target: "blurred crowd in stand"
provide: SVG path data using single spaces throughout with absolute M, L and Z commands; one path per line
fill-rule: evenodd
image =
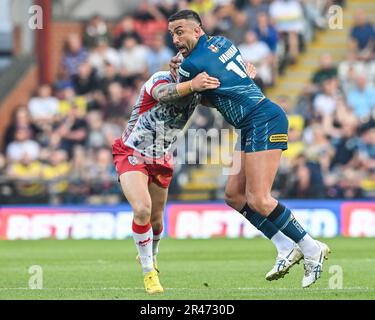
M 297 62 L 300 54 L 313 39 L 316 33 L 326 28 L 326 13 L 331 4 L 344 5 L 343 1 L 317 0 L 277 0 L 273 1 L 251 0 L 196 0 L 190 1 L 155 0 L 140 2 L 135 12 L 126 13 L 117 23 L 106 21 L 98 14 L 85 24 L 83 35 L 74 33 L 67 35 L 59 71 L 53 84 L 40 84 L 28 104 L 17 107 L 4 137 L 3 149 L 0 155 L 0 203 L 69 203 L 112 204 L 123 200 L 112 161 L 111 143 L 123 133 L 142 85 L 153 72 L 167 70 L 169 61 L 176 52 L 167 30 L 167 17 L 179 9 L 190 8 L 201 14 L 206 34 L 226 36 L 238 46 L 245 61 L 254 64 L 258 71 L 256 82 L 265 92 L 277 83 L 277 78 L 288 66 Z M 374 58 L 375 38 L 374 28 L 362 9 L 355 15 L 355 23 L 349 31 L 350 49 L 344 61 L 334 61 L 328 52 L 320 57 L 320 65 L 299 97 L 297 105 L 291 105 L 287 93 L 276 101 L 287 111 L 290 123 L 289 150 L 285 152 L 275 185 L 275 191 L 280 198 L 362 198 L 375 196 L 375 62 Z M 200 106 L 195 113 L 192 127 L 197 129 L 228 128 L 227 124 L 211 109 Z M 182 179 L 191 169 L 192 165 L 177 165 L 174 179 L 170 189 L 172 196 L 180 193 L 187 179 Z

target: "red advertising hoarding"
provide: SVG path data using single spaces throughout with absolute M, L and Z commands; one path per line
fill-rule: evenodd
M 341 235 L 351 237 L 375 237 L 375 202 L 346 202 L 342 204 L 341 213 Z

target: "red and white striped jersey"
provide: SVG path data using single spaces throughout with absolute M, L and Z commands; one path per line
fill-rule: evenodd
M 165 103 L 155 100 L 152 95 L 154 88 L 161 83 L 173 83 L 174 81 L 169 71 L 161 71 L 152 75 L 148 81 L 142 87 L 138 99 L 134 107 L 128 124 L 122 136 L 123 141 L 125 145 L 134 149 L 146 157 L 160 158 L 171 151 L 173 145 L 182 134 L 183 136 L 183 131 L 190 117 L 199 103 L 201 96 L 196 93 L 182 98 L 172 103 Z

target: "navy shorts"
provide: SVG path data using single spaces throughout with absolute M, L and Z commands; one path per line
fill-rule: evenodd
M 268 99 L 266 98 L 260 102 L 255 111 L 248 115 L 237 131 L 239 135 L 236 146 L 236 150 L 246 151 L 246 153 L 276 149 L 286 150 L 288 148 L 287 144 L 288 140 L 288 120 L 286 114 L 282 108 Z

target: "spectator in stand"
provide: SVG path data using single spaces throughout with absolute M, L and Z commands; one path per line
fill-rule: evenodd
M 137 42 L 136 38 L 130 36 L 126 38 L 125 37 L 122 49 L 120 51 L 120 60 L 121 72 L 122 76 L 126 78 L 127 82 L 132 85 L 134 81 L 137 76 L 147 74 L 147 48 Z
M 283 156 L 291 161 L 296 158 L 304 152 L 306 146 L 302 139 L 303 127 L 303 119 L 296 115 L 291 115 L 287 117 L 289 121 L 288 144 L 288 149 L 284 151 Z
M 165 19 L 167 19 L 174 13 L 178 11 L 179 11 L 179 2 L 181 2 L 182 1 L 174 0 L 158 0 L 156 5 L 158 10 L 162 13 Z
M 91 52 L 88 60 L 89 62 L 97 72 L 98 76 L 101 77 L 104 75 L 104 71 L 106 62 L 112 64 L 115 68 L 117 72 L 120 68 L 120 61 L 118 51 L 110 47 L 105 39 L 99 39 L 96 45 Z
M 169 63 L 174 54 L 172 50 L 168 48 L 165 44 L 165 39 L 164 34 L 160 33 L 156 34 L 149 47 L 147 53 L 147 61 L 148 65 L 147 69 L 149 74 L 152 74 L 159 71 L 164 70 L 169 70 Z
M 266 14 L 269 10 L 268 4 L 263 0 L 248 0 L 243 9 L 246 12 L 248 24 L 248 30 L 255 30 L 257 23 L 257 15 L 262 12 Z
M 111 116 L 111 115 L 104 120 L 103 131 L 105 135 L 107 143 L 107 146 L 112 146 L 115 140 L 116 139 L 122 135 L 124 129 L 127 125 L 127 123 L 129 119 L 125 117 L 121 117 Z
M 133 15 L 134 19 L 140 21 L 147 21 L 164 20 L 164 16 L 163 15 L 154 1 L 144 0 L 140 0 L 139 2 L 138 0 L 138 5 Z
M 311 161 L 301 154 L 292 162 L 294 163 L 293 170 L 295 173 L 295 180 L 294 185 L 289 192 L 289 197 L 305 199 L 308 198 L 320 198 L 324 197 L 325 189 L 324 181 L 320 166 L 318 162 Z
M 108 95 L 108 89 L 109 85 L 113 82 L 117 82 L 121 83 L 123 82 L 123 78 L 118 74 L 115 67 L 107 61 L 105 61 L 104 64 L 104 71 L 102 76 L 99 80 L 98 84 L 98 88 L 101 92 L 104 95 Z
M 215 2 L 212 0 L 193 0 L 188 3 L 188 8 L 196 12 L 200 15 L 213 11 L 215 7 Z
M 355 52 L 357 59 L 367 61 L 374 59 L 375 47 L 375 30 L 373 25 L 367 18 L 366 13 L 364 9 L 358 9 L 355 14 L 354 19 L 355 21 L 350 33 L 351 41 L 351 45 L 353 52 Z
M 86 163 L 91 161 L 88 155 L 83 146 L 76 146 L 73 150 L 70 173 L 69 178 L 69 187 L 64 197 L 64 203 L 75 203 L 80 204 L 84 203 L 86 199 L 89 195 L 90 189 L 89 185 L 85 182 L 84 176 L 86 169 Z
M 135 22 L 134 18 L 130 15 L 125 15 L 121 20 L 115 27 L 113 32 L 115 40 L 114 41 L 115 47 L 116 49 L 120 49 L 122 47 L 124 39 L 129 36 L 136 38 L 136 39 L 138 43 L 142 43 L 142 39 L 138 33 L 135 29 Z
M 119 195 L 115 193 L 118 191 L 117 180 L 117 175 L 113 164 L 112 155 L 110 150 L 106 148 L 101 148 L 95 152 L 94 161 L 91 163 L 86 163 L 88 164 L 85 171 L 85 178 L 88 183 L 90 187 L 90 195 L 91 195 L 87 201 L 91 204 L 98 204 L 102 203 L 111 204 L 119 202 Z
M 348 123 L 356 123 L 358 120 L 355 115 L 353 111 L 346 103 L 346 102 L 343 96 L 337 100 L 336 105 L 335 111 L 331 114 L 326 114 L 321 118 L 316 117 L 313 121 L 319 121 L 323 125 L 324 131 L 330 138 L 332 143 L 342 137 L 342 128 Z
M 142 84 L 140 87 L 136 85 L 143 80 L 144 83 L 144 79 L 140 79 L 142 80 L 137 80 L 135 81 L 133 86 L 129 86 L 127 85 L 123 86 L 123 99 L 125 102 L 130 108 L 131 110 L 132 106 L 136 105 L 139 95 L 140 90 L 142 86 Z
M 60 148 L 66 151 L 71 159 L 75 146 L 81 146 L 85 145 L 87 134 L 87 124 L 84 118 L 80 117 L 79 109 L 75 106 L 73 106 L 66 118 L 62 122 L 54 131 L 51 138 L 51 148 Z
M 114 82 L 109 85 L 108 90 L 108 96 L 106 102 L 102 107 L 102 110 L 104 115 L 104 119 L 111 117 L 129 118 L 131 111 L 131 107 L 128 100 L 124 96 L 124 90 L 121 84 L 122 83 Z
M 337 176 L 335 186 L 334 184 L 335 194 L 334 192 L 335 198 L 356 199 L 360 199 L 364 197 L 364 192 L 361 186 L 361 181 L 363 177 L 355 170 L 349 167 L 336 173 Z
M 11 205 L 14 200 L 13 194 L 14 194 L 11 184 L 6 176 L 7 163 L 4 154 L 0 153 L 0 203 L 3 205 L 10 203 Z
M 224 19 L 229 16 L 236 10 L 238 9 L 235 4 L 235 1 L 231 0 L 213 0 L 215 4 L 215 8 L 213 12 L 214 12 L 218 20 L 220 20 Z
M 67 74 L 69 78 L 74 75 L 78 73 L 78 68 L 82 63 L 86 62 L 89 56 L 88 52 L 82 45 L 82 40 L 79 34 L 75 33 L 71 33 L 67 38 L 64 48 L 64 53 L 61 66 L 63 72 Z
M 315 28 L 324 29 L 326 26 L 326 22 L 325 13 L 326 9 L 327 1 L 315 0 L 302 0 L 302 3 L 305 10 L 305 14 L 307 22 L 309 23 L 311 27 L 309 28 Z M 312 29 L 310 32 L 314 33 Z
M 364 192 L 366 197 L 371 198 L 375 198 L 375 120 L 371 118 L 371 120 L 362 126 L 360 130 L 360 140 L 358 146 L 358 154 L 359 168 L 363 173 L 363 178 L 361 182 L 361 186 Z
M 357 60 L 355 53 L 349 51 L 345 60 L 341 61 L 338 67 L 338 76 L 342 87 L 345 94 L 347 94 L 349 90 L 356 86 L 356 78 L 358 74 L 365 75 L 369 81 L 375 82 L 375 62 L 365 62 Z
M 304 22 L 303 9 L 299 1 L 295 0 L 274 0 L 270 5 L 269 10 L 270 16 L 275 22 L 276 28 L 286 42 L 288 50 L 287 51 L 288 58 L 288 62 L 295 63 L 300 51 L 300 39 L 303 32 L 304 26 Z
M 274 27 L 270 22 L 269 17 L 266 12 L 261 11 L 257 14 L 256 19 L 257 17 L 257 24 L 254 30 L 256 33 L 259 40 L 265 42 L 273 53 L 274 54 L 276 54 L 277 47 L 278 41 L 278 35 L 277 31 Z
M 10 143 L 16 139 L 15 135 L 18 129 L 25 129 L 29 131 L 28 135 L 31 139 L 35 140 L 37 136 L 41 131 L 36 125 L 31 122 L 30 115 L 26 106 L 21 105 L 16 108 L 13 112 L 11 121 L 9 126 L 6 130 L 4 138 L 4 142 L 3 145 L 5 150 Z
M 217 35 L 224 33 L 224 29 L 220 27 L 220 21 L 217 20 L 217 16 L 212 12 L 208 12 L 201 16 L 203 26 L 206 33 L 207 34 L 212 36 Z M 175 49 L 175 48 L 172 41 L 173 49 L 174 51 Z M 169 38 L 172 39 L 172 37 Z
M 358 146 L 359 141 L 356 135 L 357 130 L 358 126 L 358 121 L 352 118 L 347 120 L 342 124 L 341 130 L 341 137 L 338 139 L 333 141 L 335 149 L 335 153 L 332 159 L 330 166 L 331 170 L 337 166 L 339 168 L 348 168 L 354 165 L 357 161 L 356 157 Z
M 94 15 L 90 20 L 86 27 L 85 28 L 83 38 L 83 42 L 86 47 L 90 49 L 94 48 L 97 44 L 99 42 L 111 43 L 112 39 L 106 23 L 100 15 Z
M 24 153 L 18 160 L 10 164 L 7 169 L 7 176 L 13 180 L 14 187 L 16 194 L 14 198 L 17 204 L 24 203 L 37 203 L 46 201 L 45 186 L 41 183 L 40 179 L 42 178 L 42 171 L 43 167 L 41 162 L 36 158 L 30 157 L 28 153 Z
M 6 159 L 4 155 L 5 154 L 0 153 L 0 176 L 3 176 L 6 170 L 5 171 L 6 167 Z M 0 196 L 1 198 L 2 193 Z
M 71 168 L 71 165 L 68 161 L 67 153 L 62 150 L 54 150 L 50 156 L 49 163 L 43 166 L 41 175 L 44 180 L 48 183 L 49 193 L 54 195 L 59 196 L 67 192 L 69 187 L 69 183 L 68 181 Z M 57 200 L 60 204 L 61 199 Z
M 361 119 L 367 119 L 372 113 L 375 107 L 375 91 L 374 87 L 369 85 L 365 76 L 359 74 L 356 78 L 356 87 L 349 90 L 347 100 L 348 98 L 348 104 L 353 110 L 356 116 Z
M 317 70 L 314 73 L 312 77 L 312 83 L 317 86 L 319 86 L 315 89 L 318 89 L 322 82 L 328 79 L 335 78 L 337 77 L 337 68 L 334 64 L 332 56 L 330 53 L 325 53 L 321 55 L 319 62 L 319 66 Z
M 371 126 L 366 126 L 361 130 L 360 135 L 360 140 L 358 146 L 358 154 L 361 167 L 366 171 L 375 170 L 375 123 L 373 122 Z
M 108 142 L 104 128 L 104 125 L 102 113 L 99 111 L 93 111 L 88 114 L 86 118 L 89 126 L 88 134 L 86 144 L 87 142 L 87 147 L 91 149 L 97 149 L 108 146 Z
M 257 75 L 261 78 L 263 83 L 267 85 L 271 85 L 273 80 L 272 73 L 273 57 L 272 53 L 267 44 L 257 39 L 257 34 L 253 31 L 248 31 L 245 36 L 245 42 L 239 45 L 238 47 L 240 51 L 245 62 L 251 63 L 256 67 L 257 71 Z
M 74 88 L 70 85 L 62 88 L 56 91 L 56 96 L 59 100 L 59 110 L 58 112 L 60 120 L 68 115 L 73 107 L 77 107 L 81 116 L 83 116 L 86 114 L 88 107 L 88 101 L 84 96 L 76 95 Z
M 88 61 L 83 63 L 78 67 L 78 73 L 73 76 L 72 79 L 72 83 L 75 91 L 77 95 L 89 95 L 93 93 L 98 87 L 98 82 L 96 72 L 91 65 Z
M 229 28 L 225 32 L 226 37 L 231 40 L 234 44 L 238 46 L 239 45 L 244 41 L 246 34 L 248 30 L 248 24 L 246 12 L 242 11 L 234 11 L 230 20 L 231 20 L 231 24 Z
M 325 134 L 324 127 L 317 120 L 305 130 L 304 135 L 304 139 L 306 146 L 305 155 L 310 159 L 312 159 L 320 164 L 321 169 L 324 174 L 329 174 L 329 169 L 332 158 L 334 155 L 334 149 L 331 144 L 326 133 Z
M 153 38 L 155 34 L 162 32 L 164 33 L 167 32 L 167 20 L 154 4 L 151 3 L 147 0 L 141 0 L 134 14 L 135 24 L 135 29 L 141 37 L 144 44 L 149 45 Z
M 52 89 L 50 85 L 46 84 L 42 84 L 37 90 L 37 96 L 30 99 L 28 106 L 28 110 L 33 122 L 40 127 L 46 124 L 49 125 L 54 122 L 54 118 L 58 112 L 59 101 L 52 95 Z
M 272 70 L 272 84 L 276 84 L 278 73 L 278 56 L 277 51 L 279 38 L 278 33 L 274 26 L 271 23 L 268 15 L 264 12 L 259 12 L 257 16 L 257 25 L 255 29 L 255 33 L 256 33 L 259 41 L 262 41 L 267 44 L 270 49 L 272 53 L 272 64 L 271 62 Z
M 334 113 L 336 106 L 338 100 L 341 96 L 338 86 L 338 81 L 334 78 L 323 81 L 322 86 L 322 91 L 318 94 L 316 96 L 313 102 L 314 113 L 317 117 L 326 115 L 330 115 Z
M 6 155 L 9 161 L 20 161 L 26 155 L 31 161 L 35 160 L 39 158 L 40 150 L 40 145 L 35 141 L 30 138 L 30 130 L 27 128 L 18 128 L 15 132 L 15 140 L 10 143 L 9 144 L 6 149 Z

